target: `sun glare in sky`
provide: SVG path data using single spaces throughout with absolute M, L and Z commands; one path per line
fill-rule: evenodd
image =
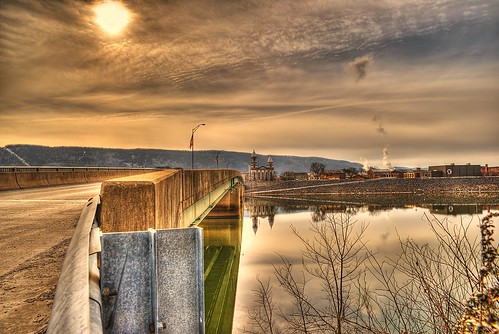
M 111 35 L 116 35 L 120 33 L 127 25 L 129 21 L 129 14 L 127 9 L 123 5 L 118 2 L 111 2 L 113 1 L 100 4 L 95 7 L 96 19 L 96 23 L 106 32 Z

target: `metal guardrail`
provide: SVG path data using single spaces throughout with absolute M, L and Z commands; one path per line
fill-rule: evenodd
M 90 328 L 94 327 L 91 322 L 95 322 L 100 323 L 100 307 L 94 307 L 92 304 L 96 302 L 100 305 L 100 300 L 91 299 L 90 295 L 90 291 L 95 289 L 95 280 L 99 280 L 95 275 L 96 269 L 95 252 L 94 247 L 90 247 L 91 242 L 90 237 L 100 199 L 98 195 L 89 200 L 82 213 L 65 257 L 55 295 L 47 331 L 48 334 L 65 333 L 90 333 Z M 89 281 L 92 276 L 92 283 Z M 90 276 L 89 273 L 95 273 Z

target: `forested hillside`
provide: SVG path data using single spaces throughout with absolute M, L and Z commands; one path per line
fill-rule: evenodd
M 115 167 L 131 167 L 138 168 L 142 167 L 191 168 L 191 151 L 166 150 L 154 149 L 127 149 L 80 147 L 53 147 L 33 145 L 9 145 L 0 149 L 0 166 L 21 166 L 25 165 L 36 166 Z M 304 172 L 309 171 L 312 161 L 324 164 L 327 169 L 362 168 L 360 164 L 346 161 L 314 157 L 305 157 L 272 155 L 274 166 L 278 175 L 285 171 Z M 211 151 L 195 151 L 195 168 L 218 168 L 215 159 L 218 154 L 218 167 L 236 169 L 246 173 L 250 162 L 251 153 L 220 151 Z M 258 155 L 258 165 L 266 165 L 269 155 Z

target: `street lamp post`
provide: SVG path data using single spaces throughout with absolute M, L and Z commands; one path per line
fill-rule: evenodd
M 194 169 L 194 134 L 199 127 L 201 126 L 205 126 L 205 124 L 204 123 L 200 123 L 202 124 L 198 124 L 194 129 L 193 127 L 190 141 L 191 155 L 191 169 Z

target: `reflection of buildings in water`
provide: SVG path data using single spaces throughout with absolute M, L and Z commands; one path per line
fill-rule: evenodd
M 271 229 L 272 229 L 276 212 L 276 208 L 275 206 L 263 205 L 251 205 L 250 204 L 249 209 L 250 216 L 252 220 L 252 227 L 255 235 L 257 231 L 259 226 L 259 219 L 257 218 L 268 218 L 269 225 Z
M 275 215 L 282 213 L 294 213 L 304 211 L 310 211 L 312 222 L 320 222 L 325 220 L 329 214 L 340 213 L 348 213 L 355 214 L 361 212 L 369 213 L 370 216 L 378 216 L 384 212 L 390 211 L 397 208 L 417 210 L 418 207 L 426 208 L 432 213 L 450 215 L 462 215 L 479 214 L 484 211 L 499 210 L 499 205 L 465 204 L 444 205 L 426 204 L 418 204 L 402 202 L 397 205 L 378 204 L 352 203 L 341 202 L 335 203 L 329 203 L 321 205 L 313 205 L 312 203 L 302 204 L 291 201 L 293 200 L 254 198 L 249 198 L 245 203 L 246 210 L 248 210 L 252 221 L 252 227 L 255 234 L 257 233 L 260 223 L 259 218 L 267 218 L 271 228 L 273 227 Z
M 446 204 L 444 205 L 430 205 L 428 208 L 430 213 L 434 214 L 455 215 L 455 216 L 460 215 L 466 215 L 481 214 L 484 209 L 484 205 L 472 204 Z

